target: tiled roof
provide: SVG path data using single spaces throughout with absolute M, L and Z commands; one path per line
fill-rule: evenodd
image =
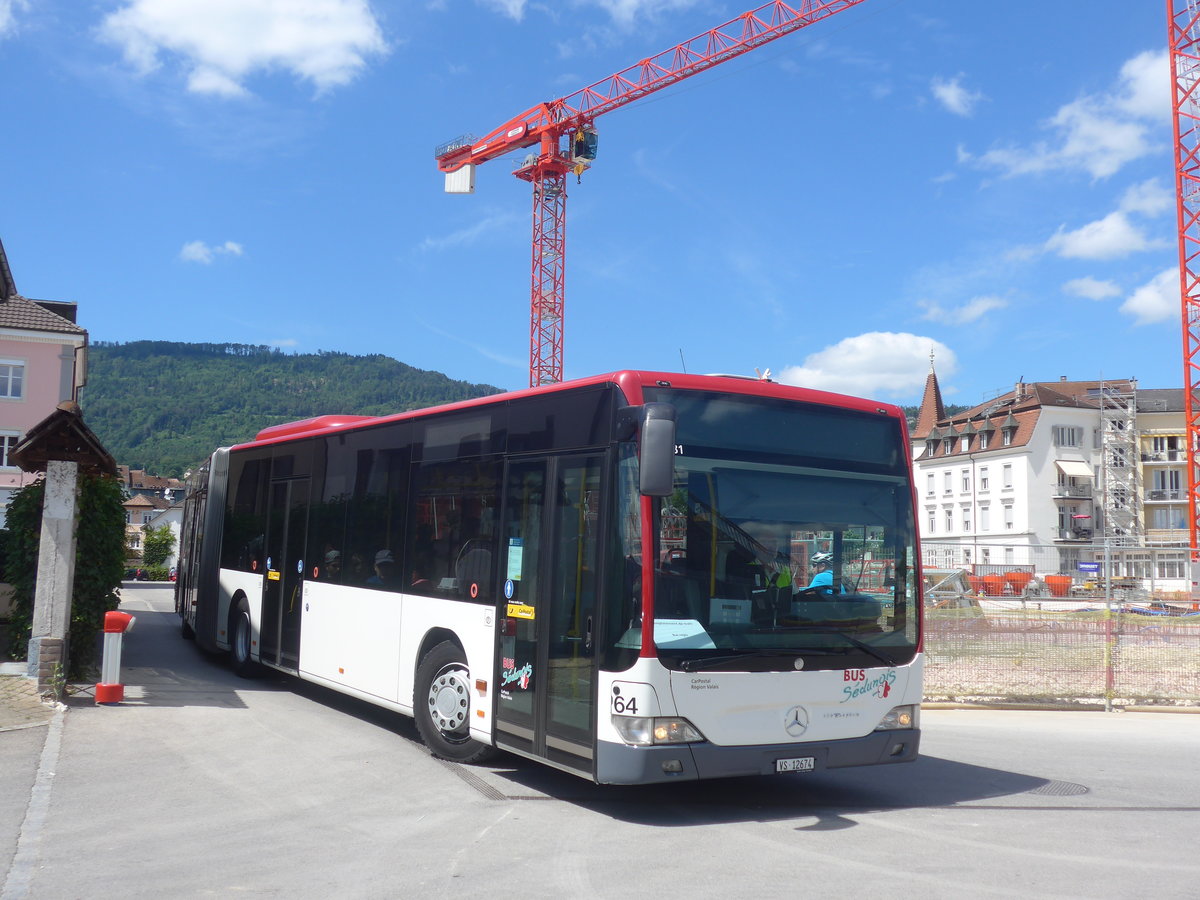
M 3 246 L 2 242 L 0 242 L 0 300 L 17 293 L 15 285 Z
M 920 440 L 929 436 L 935 425 L 946 416 L 936 374 L 931 370 L 927 378 L 923 396 L 912 435 L 914 439 Z
M 0 327 L 59 333 L 83 336 L 87 334 L 86 330 L 64 318 L 46 309 L 37 303 L 18 294 L 13 294 L 0 301 Z
M 1032 436 L 1042 409 L 1070 407 L 1097 410 L 1101 390 L 1134 394 L 1140 399 L 1145 395 L 1163 395 L 1170 391 L 1139 391 L 1134 380 L 1060 382 L 1056 382 L 1019 383 L 1013 390 L 966 411 L 940 419 L 934 432 L 941 438 L 953 435 L 969 422 L 977 432 L 990 432 L 987 452 L 1005 450 L 1026 445 Z M 959 440 L 954 441 L 949 453 L 945 453 L 943 445 L 935 442 L 932 455 L 925 449 L 917 459 L 929 459 L 979 452 L 978 438 L 971 438 L 967 452 L 962 451 Z M 1011 438 L 1008 444 L 1003 444 L 1002 431 L 1011 430 Z

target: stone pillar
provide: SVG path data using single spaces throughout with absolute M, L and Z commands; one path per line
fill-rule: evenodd
M 71 461 L 50 460 L 47 464 L 42 522 L 31 634 L 28 650 L 27 675 L 37 680 L 39 692 L 57 694 L 68 664 L 68 640 L 73 588 L 76 545 L 76 526 L 78 463 Z

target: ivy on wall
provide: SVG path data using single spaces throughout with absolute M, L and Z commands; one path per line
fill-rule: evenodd
M 80 474 L 77 508 L 76 559 L 68 647 L 70 657 L 67 678 L 80 681 L 90 675 L 96 663 L 97 637 L 102 628 L 104 612 L 117 608 L 120 600 L 118 592 L 125 566 L 125 527 L 122 488 L 117 478 Z M 17 658 L 24 658 L 31 631 L 45 487 L 43 478 L 14 493 L 6 517 L 4 578 L 13 588 L 13 608 L 10 621 L 11 653 Z

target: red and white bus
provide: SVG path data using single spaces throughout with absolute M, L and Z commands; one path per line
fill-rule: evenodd
M 253 442 L 215 451 L 187 496 L 176 599 L 185 634 L 207 649 L 227 651 L 238 674 L 274 669 L 415 717 L 420 735 L 436 756 L 477 762 L 498 748 L 604 783 L 642 783 L 787 772 L 910 761 L 917 755 L 922 684 L 922 608 L 909 446 L 904 414 L 895 406 L 752 379 L 626 371 L 386 417 L 322 417 L 264 429 Z

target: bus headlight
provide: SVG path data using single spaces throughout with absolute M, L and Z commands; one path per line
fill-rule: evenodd
M 874 730 L 881 731 L 911 729 L 915 727 L 917 719 L 916 707 L 912 705 L 896 706 L 886 714 Z
M 614 726 L 626 743 L 637 746 L 644 746 L 698 742 L 706 740 L 689 721 L 681 717 L 646 717 L 612 716 Z

